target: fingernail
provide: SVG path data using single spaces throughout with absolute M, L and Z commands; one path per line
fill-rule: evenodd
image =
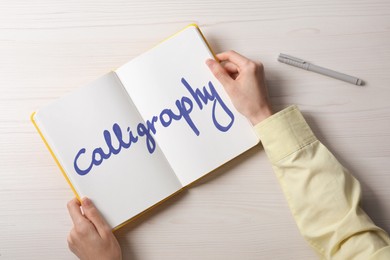
M 206 63 L 208 66 L 212 66 L 214 64 L 214 60 L 212 59 L 208 59 L 207 58 Z
M 89 207 L 92 205 L 91 200 L 88 198 L 86 197 L 82 199 L 82 206 Z

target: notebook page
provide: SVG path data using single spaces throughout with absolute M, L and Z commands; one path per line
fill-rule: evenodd
M 206 59 L 213 57 L 196 26 L 191 26 L 126 64 L 115 71 L 140 112 L 145 121 L 154 119 L 155 137 L 165 155 L 181 182 L 185 186 L 257 144 L 258 140 L 249 121 L 236 111 L 230 100 L 219 81 L 214 77 L 205 63 Z M 205 90 L 209 95 L 210 99 L 202 100 L 201 96 L 195 93 L 197 89 L 207 97 Z
M 36 122 L 81 198 L 87 196 L 91 198 L 110 225 L 114 227 L 134 216 L 180 189 L 181 185 L 158 146 L 152 155 L 147 151 L 145 136 L 140 136 L 137 131 L 137 125 L 143 121 L 115 74 L 111 72 L 105 75 L 88 85 L 52 103 L 38 111 L 34 118 Z

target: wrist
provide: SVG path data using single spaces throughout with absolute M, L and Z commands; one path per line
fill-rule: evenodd
M 270 106 L 266 106 L 260 110 L 252 115 L 253 116 L 248 117 L 248 118 L 252 124 L 254 126 L 261 122 L 272 115 L 272 110 Z

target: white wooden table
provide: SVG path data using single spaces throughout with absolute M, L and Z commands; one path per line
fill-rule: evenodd
M 119 66 L 153 46 L 161 40 L 192 22 L 198 23 L 216 52 L 232 49 L 265 64 L 267 80 L 275 109 L 279 110 L 293 103 L 298 104 L 318 137 L 361 182 L 363 189 L 363 206 L 376 223 L 390 232 L 390 81 L 390 2 L 386 0 L 341 1 L 337 0 L 319 1 L 231 1 L 227 0 L 157 1 L 90 0 L 86 1 L 44 0 L 1 0 L 0 5 L 0 259 L 74 259 L 67 247 L 66 237 L 72 225 L 65 204 L 74 196 L 29 120 L 32 111 Z M 122 247 L 124 259 L 314 259 L 315 255 L 300 235 L 263 150 L 259 147 L 248 152 L 199 182 L 189 189 L 116 232 Z M 362 78 L 367 84 L 362 88 L 279 63 L 275 60 L 280 52 L 306 59 L 314 63 Z

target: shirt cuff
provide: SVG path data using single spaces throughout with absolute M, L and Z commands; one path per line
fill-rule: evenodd
M 317 140 L 301 113 L 296 105 L 293 105 L 273 115 L 254 126 L 255 132 L 259 137 L 266 153 L 272 163 L 278 162 L 296 151 Z

